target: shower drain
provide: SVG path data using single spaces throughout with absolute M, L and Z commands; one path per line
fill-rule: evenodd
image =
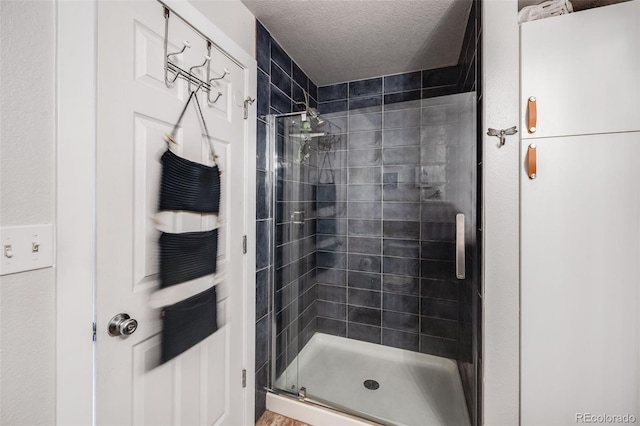
M 377 390 L 379 387 L 380 386 L 378 382 L 372 379 L 368 379 L 363 382 L 365 388 L 371 390 Z

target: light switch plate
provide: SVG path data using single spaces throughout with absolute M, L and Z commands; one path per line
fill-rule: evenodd
M 53 241 L 53 224 L 6 227 L 0 228 L 0 275 L 4 275 L 49 267 L 53 266 L 53 256 L 54 252 Z

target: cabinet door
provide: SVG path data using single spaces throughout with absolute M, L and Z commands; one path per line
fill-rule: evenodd
M 524 169 L 521 179 L 521 425 L 566 425 L 584 422 L 576 417 L 579 413 L 631 414 L 640 417 L 640 132 L 539 139 L 535 141 L 537 154 L 537 178 L 531 180 Z M 523 141 L 522 163 L 525 170 L 527 145 L 533 141 Z
M 637 0 L 521 24 L 521 134 L 523 138 L 589 134 L 640 130 L 640 1 Z M 537 129 L 535 133 L 528 132 L 527 121 L 527 99 L 532 96 L 536 97 L 537 111 Z

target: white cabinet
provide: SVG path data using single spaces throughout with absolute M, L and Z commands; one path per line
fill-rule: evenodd
M 638 0 L 521 24 L 521 109 L 523 113 L 520 125 L 522 138 L 533 138 L 640 130 L 640 1 Z M 527 99 L 532 96 L 536 98 L 537 110 L 537 129 L 535 133 L 527 132 Z
M 539 139 L 535 141 L 537 154 L 537 179 L 522 178 L 521 240 L 521 407 L 522 425 L 576 425 L 576 413 L 634 414 L 640 420 L 640 290 L 640 132 Z M 523 148 L 523 163 L 526 152 Z
M 522 90 L 521 191 L 521 425 L 526 426 L 588 424 L 587 415 L 632 415 L 640 422 L 640 151 L 640 0 L 524 24 L 521 28 L 521 86 Z M 526 106 L 528 96 L 537 96 L 537 133 L 526 132 Z M 528 147 L 535 143 L 537 178 L 529 179 Z

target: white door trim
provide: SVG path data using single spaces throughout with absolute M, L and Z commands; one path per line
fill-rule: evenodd
M 97 0 L 81 2 L 57 1 L 57 211 L 56 215 L 57 243 L 57 256 L 56 393 L 56 425 L 87 425 L 93 423 L 93 356 L 92 323 L 94 319 L 95 241 L 95 193 L 96 171 L 95 163 L 96 119 L 96 58 Z
M 60 425 L 75 424 L 92 424 L 94 419 L 93 406 L 94 349 L 91 327 L 94 317 L 95 252 L 96 114 L 97 0 L 81 2 L 57 2 L 57 220 L 57 300 L 56 423 Z M 245 179 L 246 208 L 243 212 L 245 231 L 248 241 L 246 254 L 243 260 L 245 275 L 243 286 L 245 351 L 242 355 L 247 374 L 245 394 L 245 419 L 248 424 L 253 423 L 254 410 L 255 356 L 255 208 L 256 110 L 254 104 L 245 123 L 246 174 Z M 248 97 L 256 98 L 256 60 L 185 0 L 170 0 L 162 2 L 195 27 L 247 70 L 243 88 Z
M 520 226 L 520 152 L 519 135 L 508 140 L 506 145 L 498 148 L 495 137 L 485 135 L 483 142 L 483 308 L 483 378 L 484 382 L 483 405 L 484 425 L 519 425 L 519 420 L 520 352 L 519 343 L 520 273 L 519 240 Z M 519 46 L 518 1 L 482 1 L 483 24 L 482 31 L 483 123 L 479 123 L 484 135 L 487 128 L 506 128 L 519 124 Z

